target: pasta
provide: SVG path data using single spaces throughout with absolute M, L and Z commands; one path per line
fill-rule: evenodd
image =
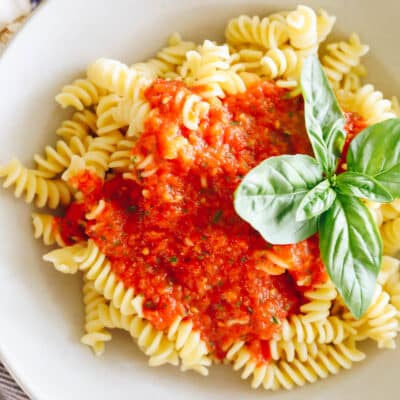
M 313 49 L 318 44 L 317 21 L 317 16 L 314 10 L 306 6 L 299 5 L 296 10 L 289 13 L 286 19 L 288 28 L 288 34 L 291 45 L 298 49 Z
M 83 139 L 85 140 L 80 139 L 79 136 L 72 136 L 69 142 L 62 140 L 57 141 L 55 148 L 51 146 L 46 146 L 45 151 L 46 156 L 44 157 L 38 154 L 33 157 L 37 165 L 37 169 L 41 176 L 48 178 L 52 178 L 65 171 L 66 168 L 70 165 L 73 155 L 82 156 L 87 152 L 90 142 L 92 138 L 88 136 Z
M 25 168 L 17 159 L 13 159 L 6 166 L 0 167 L 0 177 L 6 178 L 2 186 L 6 188 L 11 186 L 15 186 L 14 195 L 18 198 L 22 196 L 25 192 L 25 202 L 30 203 L 35 202 L 36 206 L 40 208 L 47 206 L 51 208 L 56 208 L 61 204 L 65 205 L 69 204 L 71 196 L 70 190 L 66 184 L 60 180 L 50 180 L 37 175 L 35 171 Z
M 369 50 L 369 46 L 361 44 L 359 37 L 355 33 L 349 38 L 348 42 L 343 41 L 341 42 L 328 45 L 326 49 L 327 53 L 323 56 L 322 61 L 327 76 L 334 87 L 338 86 L 344 75 L 350 72 L 353 67 L 357 67 L 360 62 L 360 58 L 366 54 Z
M 63 247 L 66 245 L 61 235 L 55 219 L 52 215 L 45 214 L 33 213 L 32 216 L 32 221 L 34 229 L 34 238 L 37 239 L 42 238 L 44 245 L 52 245 L 56 243 L 58 246 Z
M 149 366 L 159 366 L 165 364 L 179 365 L 179 360 L 178 355 L 175 349 L 173 342 L 169 341 L 163 333 L 154 329 L 150 323 L 138 316 L 125 316 L 116 308 L 112 305 L 102 304 L 98 306 L 98 310 L 100 321 L 108 328 L 117 328 L 125 330 L 129 332 L 133 339 L 136 339 L 139 346 L 145 354 L 149 356 Z
M 225 30 L 226 44 L 221 44 L 208 40 L 199 45 L 173 34 L 166 45 L 149 60 L 129 66 L 117 60 L 100 58 L 89 65 L 85 76 L 64 87 L 54 100 L 62 107 L 73 107 L 74 113 L 55 130 L 59 140 L 33 157 L 36 169 L 27 169 L 17 158 L 0 168 L 4 188 L 14 188 L 14 194 L 39 207 L 66 208 L 56 215 L 32 212 L 33 235 L 47 246 L 58 245 L 43 256 L 59 273 L 83 275 L 84 332 L 81 341 L 100 356 L 111 339 L 111 328 L 127 331 L 141 351 L 148 356 L 150 366 L 169 364 L 207 376 L 213 361 L 229 364 L 256 388 L 261 386 L 268 390 L 290 389 L 323 379 L 365 359 L 358 343 L 368 340 L 375 342 L 378 348 L 393 349 L 400 327 L 400 198 L 384 204 L 363 200 L 381 232 L 385 253 L 372 304 L 360 319 L 355 319 L 322 268 L 316 236 L 294 245 L 271 246 L 232 212 L 232 194 L 243 176 L 263 159 L 290 151 L 310 154 L 303 142 L 304 120 L 299 85 L 303 62 L 309 54 L 319 54 L 325 73 L 347 117 L 349 137 L 354 137 L 362 127 L 400 114 L 397 97 L 389 101 L 373 85 L 363 82 L 368 70 L 359 62 L 369 49 L 355 33 L 346 40 L 325 44 L 336 18 L 323 10 L 317 11 L 300 4 L 296 9 L 261 17 L 242 15 L 229 21 Z M 342 160 L 339 168 L 347 169 Z
M 71 84 L 63 87 L 61 93 L 56 96 L 56 101 L 64 108 L 71 106 L 80 111 L 87 107 L 98 103 L 100 96 L 102 92 L 91 82 L 85 79 L 78 79 Z
M 97 355 L 101 355 L 104 351 L 105 346 L 105 342 L 111 340 L 111 334 L 104 329 L 105 327 L 104 323 L 100 317 L 99 307 L 106 305 L 106 301 L 95 289 L 92 281 L 85 280 L 83 287 L 83 302 L 85 306 L 85 334 L 81 339 L 82 343 L 92 348 L 93 352 Z
M 119 96 L 137 99 L 140 97 L 143 90 L 149 83 L 149 78 L 145 75 L 117 61 L 108 59 L 100 59 L 88 67 L 88 79 L 97 85 L 114 93 Z

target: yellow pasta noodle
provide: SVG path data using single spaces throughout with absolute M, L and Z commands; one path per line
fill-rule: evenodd
M 101 355 L 104 351 L 104 347 L 105 342 L 110 341 L 112 337 L 110 333 L 105 330 L 105 326 L 99 314 L 99 306 L 106 306 L 106 302 L 103 296 L 102 296 L 96 291 L 92 282 L 85 279 L 83 286 L 83 301 L 85 308 L 85 333 L 81 339 L 81 343 L 82 343 L 92 348 L 93 352 L 97 355 Z
M 73 107 L 78 110 L 82 110 L 86 107 L 97 104 L 102 93 L 105 93 L 100 90 L 91 82 L 85 79 L 78 79 L 71 84 L 63 87 L 61 93 L 56 96 L 56 101 L 64 108 L 69 106 Z
M 65 243 L 62 237 L 58 227 L 55 223 L 55 219 L 54 216 L 48 214 L 32 213 L 32 222 L 34 230 L 34 238 L 38 239 L 42 238 L 44 245 L 52 245 L 56 243 L 59 247 L 64 247 Z
M 30 203 L 35 202 L 36 206 L 40 208 L 47 206 L 53 209 L 57 208 L 60 204 L 67 205 L 70 203 L 71 196 L 69 187 L 62 180 L 50 180 L 42 177 L 32 170 L 30 170 L 23 166 L 21 162 L 16 159 L 12 159 L 7 165 L 0 167 L 0 177 L 5 179 L 3 183 L 3 187 L 7 188 L 11 186 L 15 186 L 14 195 L 18 198 L 22 196 L 25 192 L 25 202 Z

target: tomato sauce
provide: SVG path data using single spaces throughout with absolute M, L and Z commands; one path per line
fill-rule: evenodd
M 209 100 L 210 110 L 207 116 L 201 119 L 197 131 L 188 130 L 183 124 L 182 109 L 185 99 L 193 92 L 178 81 L 157 80 L 145 92 L 152 109 L 143 133 L 132 151 L 132 161 L 135 167 L 128 178 L 118 175 L 110 177 L 104 182 L 88 177 L 86 172 L 77 176 L 74 183 L 83 192 L 84 201 L 70 206 L 60 223 L 64 239 L 69 243 L 92 238 L 110 260 L 113 270 L 125 284 L 144 296 L 144 315 L 158 329 L 166 331 L 178 315 L 191 319 L 216 358 L 223 358 L 230 345 L 239 340 L 245 340 L 257 360 L 269 359 L 268 342 L 280 328 L 280 321 L 299 310 L 304 290 L 314 284 L 323 282 L 327 279 L 319 254 L 317 235 L 296 245 L 276 246 L 266 243 L 252 227 L 238 217 L 233 208 L 233 194 L 244 175 L 264 159 L 275 155 L 300 153 L 312 154 L 305 130 L 302 97 L 290 98 L 288 91 L 264 81 L 249 88 L 245 93 L 228 96 L 222 100 Z M 101 198 L 105 203 L 104 211 L 94 220 L 85 221 L 84 214 L 96 206 Z M 349 115 L 348 128 L 352 134 L 358 125 L 355 118 Z

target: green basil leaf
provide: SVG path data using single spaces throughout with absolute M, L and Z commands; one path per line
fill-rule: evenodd
M 336 192 L 331 188 L 329 180 L 324 180 L 306 194 L 301 202 L 297 210 L 296 215 L 296 221 L 303 221 L 320 215 L 324 212 L 331 207 L 336 197 Z
M 234 206 L 237 213 L 240 217 L 248 222 L 269 242 L 275 244 L 284 244 L 295 243 L 305 239 L 316 232 L 316 218 L 305 221 L 296 221 L 296 212 L 300 203 L 305 195 L 322 180 L 323 171 L 318 163 L 314 158 L 304 155 L 285 155 L 269 158 L 261 163 L 247 174 L 235 192 L 234 199 Z
M 346 172 L 337 176 L 336 181 L 337 191 L 345 195 L 360 197 L 374 201 L 383 203 L 392 201 L 394 199 L 390 192 L 381 184 L 372 177 L 360 173 L 352 172 Z
M 366 310 L 370 304 L 376 288 L 376 279 L 380 269 L 382 257 L 382 244 L 379 232 L 371 214 L 360 199 L 353 197 L 338 194 L 331 208 L 320 217 L 319 224 L 321 256 L 330 277 L 349 308 L 356 318 L 360 318 Z
M 347 159 L 348 171 L 358 172 L 372 177 L 381 184 L 396 198 L 400 197 L 400 118 L 386 120 L 368 127 L 356 136 L 350 144 Z
M 346 131 L 344 130 L 345 118 L 317 57 L 313 55 L 306 58 L 303 64 L 301 76 L 301 87 L 305 105 L 305 119 L 307 131 L 315 156 L 322 166 L 326 174 L 330 176 L 335 173 L 337 165 L 337 161 L 342 151 L 346 136 Z

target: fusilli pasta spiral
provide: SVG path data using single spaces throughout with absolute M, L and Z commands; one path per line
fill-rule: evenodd
M 52 245 L 56 243 L 59 247 L 64 247 L 65 243 L 61 235 L 54 216 L 47 214 L 32 213 L 32 222 L 34 230 L 34 238 L 37 239 L 42 238 L 44 245 Z
M 326 46 L 326 53 L 322 58 L 322 63 L 326 75 L 334 87 L 338 87 L 344 76 L 350 72 L 352 68 L 360 64 L 360 58 L 366 54 L 369 50 L 369 46 L 362 44 L 358 35 L 352 34 L 348 41 L 342 41 L 337 43 L 333 43 Z
M 106 306 L 106 302 L 103 296 L 97 293 L 92 282 L 85 279 L 83 287 L 83 301 L 85 308 L 85 334 L 81 339 L 81 343 L 91 347 L 93 351 L 96 355 L 101 355 L 104 351 L 104 345 L 106 341 L 110 341 L 112 338 L 111 334 L 104 329 L 105 328 L 104 324 L 99 315 L 99 306 Z
M 147 321 L 136 315 L 131 315 L 127 316 L 122 314 L 117 308 L 112 305 L 100 304 L 98 310 L 100 320 L 105 327 L 110 328 L 117 328 L 125 330 L 129 332 L 132 338 L 136 340 L 138 345 L 145 354 L 149 356 L 149 366 L 159 366 L 165 364 L 179 365 L 179 359 L 175 348 L 174 342 L 170 341 L 163 332 L 157 330 Z
M 81 111 L 86 107 L 97 104 L 100 97 L 104 92 L 102 91 L 91 82 L 86 79 L 78 79 L 71 84 L 63 87 L 61 93 L 56 96 L 55 100 L 64 108 L 71 106 Z
M 14 195 L 18 198 L 22 196 L 25 192 L 25 202 L 30 203 L 35 202 L 36 206 L 40 208 L 47 206 L 53 209 L 57 208 L 60 204 L 67 205 L 70 203 L 71 195 L 70 190 L 66 183 L 60 180 L 50 180 L 37 175 L 37 172 L 30 170 L 23 166 L 19 160 L 13 159 L 5 166 L 0 167 L 0 177 L 4 178 L 3 187 L 7 188 L 11 186 L 15 186 Z
M 151 83 L 151 79 L 144 74 L 140 73 L 134 69 L 130 68 L 126 65 L 118 61 L 103 58 L 96 61 L 88 67 L 87 73 L 89 80 L 93 82 L 97 85 L 114 93 L 119 96 L 133 99 L 137 99 L 141 96 L 144 89 Z

